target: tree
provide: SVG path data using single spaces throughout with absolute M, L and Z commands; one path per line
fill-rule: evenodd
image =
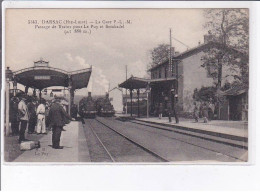
M 159 44 L 159 45 L 151 50 L 150 51 L 151 62 L 150 63 L 148 68 L 150 68 L 160 64 L 168 60 L 169 58 L 170 48 L 169 44 Z
M 202 87 L 199 89 L 196 88 L 194 91 L 193 95 L 193 99 L 196 101 L 210 101 L 211 98 L 214 102 L 218 101 L 216 99 L 216 87 L 212 86 L 214 87 Z
M 234 74 L 227 75 L 239 80 L 244 83 L 248 84 L 248 61 L 249 29 L 249 22 L 248 9 L 207 9 L 205 12 L 206 22 L 204 26 L 209 32 L 208 36 L 210 36 L 213 42 L 218 43 L 218 47 L 212 47 L 206 50 L 205 55 L 202 57 L 203 65 L 209 71 L 209 75 L 213 78 L 218 89 L 220 89 L 222 84 L 223 76 L 222 72 L 224 65 L 231 72 Z

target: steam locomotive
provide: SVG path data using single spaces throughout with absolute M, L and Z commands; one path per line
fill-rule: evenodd
M 115 112 L 114 108 L 109 99 L 109 95 L 107 93 L 105 98 L 98 98 L 96 101 L 96 107 L 98 116 L 106 117 L 110 117 L 114 115 L 115 113 Z
M 96 112 L 96 107 L 95 102 L 92 98 L 91 96 L 91 92 L 89 92 L 87 97 L 82 98 L 79 103 L 79 115 L 84 118 L 95 118 L 96 116 L 97 110 Z
M 109 99 L 109 95 L 107 93 L 105 98 L 102 97 L 95 100 L 92 99 L 91 94 L 89 91 L 88 96 L 88 97 L 86 97 L 82 98 L 79 103 L 79 113 L 81 117 L 86 118 L 95 118 L 96 115 L 104 117 L 110 117 L 114 115 L 115 113 L 115 112 L 114 108 Z

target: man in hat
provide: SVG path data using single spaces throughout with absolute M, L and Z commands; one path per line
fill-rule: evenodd
M 19 123 L 18 112 L 18 108 L 19 98 L 15 97 L 12 97 L 10 103 L 10 118 L 12 133 L 12 135 L 19 135 Z
M 21 141 L 26 141 L 25 137 L 25 133 L 27 126 L 28 121 L 29 119 L 29 115 L 27 106 L 25 102 L 26 100 L 26 95 L 24 94 L 22 94 L 20 98 L 21 98 L 21 99 L 18 105 L 18 113 L 21 124 L 20 126 L 19 139 L 19 143 L 23 142 Z
M 60 103 L 61 98 L 55 98 L 51 107 L 50 106 L 49 115 L 49 123 L 52 128 L 52 147 L 55 149 L 63 149 L 63 146 L 60 146 L 60 141 L 61 133 L 65 124 L 64 119 L 72 120 L 73 119 L 69 116 Z
M 32 97 L 30 101 L 27 105 L 29 113 L 29 117 L 28 132 L 30 134 L 35 133 L 35 127 L 37 122 L 36 109 L 36 100 L 33 98 Z

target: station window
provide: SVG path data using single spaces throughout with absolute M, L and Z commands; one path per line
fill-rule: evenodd
M 161 69 L 159 69 L 159 78 L 161 78 Z

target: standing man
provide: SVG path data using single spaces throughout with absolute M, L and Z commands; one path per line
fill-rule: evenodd
M 199 108 L 196 102 L 194 102 L 194 117 L 196 124 L 199 120 Z
M 170 97 L 174 99 L 172 101 L 170 100 L 167 101 L 167 108 L 168 112 L 169 122 L 172 122 L 172 118 L 171 120 L 172 113 L 174 115 L 175 119 L 175 123 L 178 124 L 179 122 L 179 120 L 177 110 L 177 102 L 176 104 L 177 98 L 175 98 L 175 95 L 171 93 Z
M 46 130 L 45 115 L 45 102 L 42 98 L 41 101 L 41 102 L 38 107 L 36 112 L 37 116 L 37 134 L 47 134 Z
M 19 99 L 16 97 L 12 97 L 10 101 L 10 119 L 12 132 L 12 136 L 13 134 L 14 136 L 19 135 L 19 126 L 18 111 L 18 107 Z
M 77 117 L 78 109 L 76 104 L 72 104 L 71 111 L 71 117 L 75 119 L 77 119 Z
M 48 130 L 50 130 L 49 125 L 49 115 L 50 105 L 47 101 L 45 109 L 45 118 L 46 130 L 50 131 Z
M 18 112 L 18 108 L 19 98 L 15 97 L 12 97 L 10 101 L 10 118 L 12 133 L 12 135 L 19 135 L 19 123 Z
M 202 106 L 202 114 L 204 121 L 204 123 L 208 123 L 208 108 L 209 110 L 207 102 L 204 102 Z
M 19 137 L 19 143 L 23 142 L 21 141 L 26 141 L 25 137 L 25 133 L 27 126 L 28 121 L 29 119 L 29 115 L 27 106 L 25 102 L 26 100 L 26 95 L 24 94 L 21 95 L 21 100 L 18 105 L 18 113 L 21 124 L 20 128 Z
M 54 98 L 54 102 L 51 107 L 49 113 L 49 121 L 50 125 L 52 128 L 52 147 L 55 149 L 63 149 L 63 146 L 60 146 L 60 141 L 61 133 L 65 124 L 64 120 L 65 118 L 71 120 L 73 120 L 72 119 L 60 104 L 60 99 L 56 98 L 55 100 Z
M 28 106 L 29 117 L 28 132 L 30 134 L 35 133 L 35 128 L 37 120 L 36 111 L 36 103 L 34 99 L 33 99 L 28 103 L 27 108 Z
M 212 98 L 210 98 L 208 106 L 209 107 L 208 114 L 208 118 L 210 122 L 214 117 L 215 106 L 213 102 Z
M 177 96 L 174 95 L 173 99 L 174 97 L 173 104 L 173 112 L 175 119 L 176 124 L 178 124 L 179 123 L 178 110 L 177 111 L 178 107 L 177 108 L 178 105 L 177 100 Z

